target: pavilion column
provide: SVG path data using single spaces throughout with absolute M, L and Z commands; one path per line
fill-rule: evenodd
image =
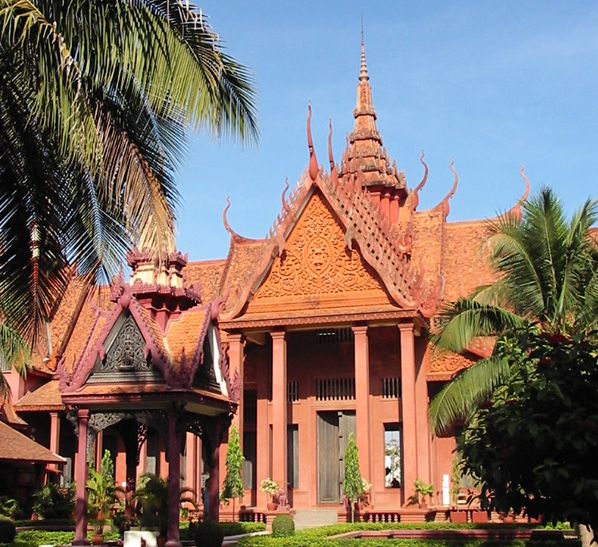
M 233 416 L 232 425 L 236 427 L 239 433 L 241 448 L 243 444 L 243 425 L 244 403 L 244 390 L 243 386 L 244 372 L 244 347 L 245 343 L 243 334 L 228 334 L 229 349 L 228 353 L 230 372 L 232 379 L 238 378 L 238 405 L 236 414 Z
M 88 435 L 88 425 L 90 414 L 89 409 L 79 409 L 77 413 L 78 423 L 78 443 L 75 474 L 76 494 L 75 519 L 76 523 L 75 535 L 72 545 L 89 545 L 86 537 L 87 533 L 87 513 L 86 509 L 87 499 L 86 485 L 87 477 L 87 465 L 88 449 L 87 445 Z
M 219 496 L 220 474 L 220 441 L 223 431 L 226 428 L 221 419 L 216 419 L 213 433 L 210 439 L 208 461 L 210 466 L 209 479 L 210 481 L 208 490 L 209 518 L 215 522 L 219 522 L 219 507 L 220 501 Z
M 272 420 L 273 430 L 272 471 L 272 479 L 276 481 L 282 490 L 287 491 L 287 468 L 288 464 L 287 459 L 287 376 L 286 335 L 285 331 L 274 331 L 270 333 L 272 338 L 272 408 L 273 416 Z
M 50 412 L 50 443 L 49 447 L 50 451 L 55 454 L 59 454 L 60 444 L 60 416 L 58 412 Z M 57 470 L 59 466 L 56 464 L 50 464 L 49 468 Z
M 426 368 L 423 359 L 420 359 L 419 366 L 416 362 L 415 398 L 417 439 L 417 448 L 418 478 L 428 483 L 432 483 L 431 476 L 430 441 L 428 422 L 428 389 L 426 375 Z
M 354 357 L 355 379 L 356 414 L 356 443 L 358 448 L 361 473 L 364 478 L 371 482 L 372 478 L 370 466 L 370 406 L 369 402 L 370 390 L 369 351 L 368 342 L 368 326 L 356 326 L 352 328 L 354 335 Z
M 101 462 L 103 454 L 103 430 L 95 432 L 95 460 L 94 464 L 97 471 L 100 471 L 101 467 Z
M 381 211 L 384 216 L 389 220 L 390 220 L 390 208 L 391 206 L 390 201 L 391 199 L 390 192 L 385 192 L 382 194 L 381 207 Z
M 265 508 L 268 501 L 268 495 L 260 489 L 259 485 L 262 480 L 270 476 L 270 429 L 268 415 L 268 388 L 266 379 L 262 378 L 257 384 L 256 425 L 256 443 L 259 448 L 256 452 L 256 494 L 256 503 L 258 507 Z
M 403 468 L 403 483 L 402 487 L 403 503 L 406 504 L 410 496 L 414 495 L 414 484 L 417 477 L 417 440 L 415 390 L 415 361 L 414 328 L 413 323 L 399 323 L 400 335 L 401 369 L 401 410 L 402 432 Z
M 180 488 L 180 463 L 181 441 L 181 435 L 177 429 L 177 413 L 176 408 L 174 405 L 169 408 L 168 415 L 168 435 L 167 454 L 169 466 L 168 471 L 168 504 L 167 527 L 167 536 L 166 547 L 179 547 L 182 545 L 180 540 L 179 529 L 179 510 Z

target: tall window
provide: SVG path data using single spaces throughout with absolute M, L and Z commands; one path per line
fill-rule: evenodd
M 299 445 L 298 424 L 289 424 L 287 430 L 287 470 L 288 476 L 287 478 L 288 486 L 292 488 L 297 488 L 299 484 Z
M 401 451 L 401 432 L 399 424 L 384 424 L 384 456 L 385 474 L 385 487 L 390 488 L 400 488 L 402 480 Z

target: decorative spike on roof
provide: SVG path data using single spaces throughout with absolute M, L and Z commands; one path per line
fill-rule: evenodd
M 523 195 L 520 199 L 506 214 L 513 216 L 519 223 L 522 218 L 522 208 L 523 204 L 527 201 L 530 191 L 530 181 L 528 177 L 525 172 L 525 168 L 523 163 L 520 168 L 520 177 L 524 180 L 525 186 L 525 190 Z

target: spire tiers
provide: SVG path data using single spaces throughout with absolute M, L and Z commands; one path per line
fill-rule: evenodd
M 353 114 L 355 120 L 353 131 L 349 134 L 347 147 L 343 156 L 339 178 L 343 179 L 348 182 L 352 177 L 357 177 L 361 184 L 369 189 L 377 191 L 390 191 L 398 198 L 403 200 L 406 196 L 406 184 L 404 174 L 397 171 L 396 165 L 391 162 L 383 145 L 382 138 L 377 128 L 376 123 L 377 116 L 374 107 L 366 54 L 364 37 L 362 28 L 361 44 L 360 67 L 356 92 L 356 105 Z

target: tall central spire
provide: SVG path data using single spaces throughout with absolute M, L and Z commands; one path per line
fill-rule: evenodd
M 365 43 L 363 26 L 363 22 L 362 20 L 361 37 L 361 68 L 359 78 L 360 81 L 369 80 L 369 77 L 367 67 L 366 55 L 365 50 Z
M 376 125 L 377 116 L 374 107 L 366 56 L 364 35 L 362 24 L 361 35 L 360 68 L 356 93 L 356 105 L 353 112 L 354 120 L 354 127 L 348 138 L 348 145 L 343 156 L 340 175 L 347 180 L 351 176 L 356 176 L 363 186 L 374 192 L 398 191 L 402 198 L 405 191 L 405 183 L 403 175 L 398 173 L 395 164 L 391 166 L 386 151 L 383 147 L 382 139 Z

